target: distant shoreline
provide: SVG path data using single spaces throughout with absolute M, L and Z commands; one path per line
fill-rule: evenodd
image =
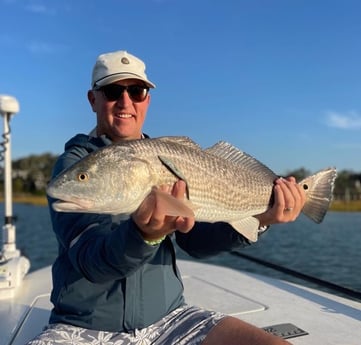
M 46 196 L 42 196 L 27 194 L 23 194 L 21 195 L 14 195 L 13 198 L 13 202 L 16 203 L 20 203 L 29 204 L 37 206 L 47 206 L 47 200 Z M 0 198 L 0 202 L 4 202 L 4 199 L 2 195 Z
M 361 200 L 351 201 L 341 201 L 337 200 L 332 202 L 330 209 L 330 211 L 351 212 L 361 212 Z M 13 200 L 14 203 L 22 203 L 29 204 L 37 206 L 47 206 L 47 198 L 44 196 L 31 195 L 25 194 L 20 195 L 14 195 Z M 3 197 L 0 197 L 0 202 L 4 201 Z
M 330 210 L 333 211 L 352 212 L 361 212 L 361 200 L 345 201 L 336 200 L 334 201 L 333 201 L 330 207 Z

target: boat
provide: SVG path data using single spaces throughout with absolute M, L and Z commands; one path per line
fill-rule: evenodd
M 208 263 L 181 259 L 177 261 L 183 278 L 186 302 L 206 308 L 216 310 L 236 317 L 287 339 L 294 345 L 361 345 L 361 302 L 355 298 L 344 297 L 304 285 L 266 276 L 214 265 Z M 11 183 L 5 183 L 5 223 L 3 227 L 3 240 L 0 258 L 0 345 L 24 345 L 41 331 L 48 321 L 51 309 L 50 294 L 52 286 L 50 265 L 29 273 L 30 262 L 24 257 L 16 247 L 15 234 L 16 230 L 13 221 L 12 210 Z M 0 95 L 0 112 L 4 119 L 4 168 L 5 179 L 11 180 L 10 132 L 8 124 L 12 114 L 19 110 L 13 98 Z
M 185 296 L 187 303 L 198 305 L 229 314 L 274 333 L 289 339 L 292 344 L 299 345 L 361 345 L 361 303 L 355 300 L 349 299 L 315 289 L 281 280 L 250 273 L 237 271 L 233 269 L 196 261 L 179 260 L 178 264 L 185 284 Z M 12 297 L 0 300 L 0 345 L 23 345 L 39 333 L 47 323 L 52 306 L 49 300 L 51 287 L 51 268 L 48 266 L 26 275 Z

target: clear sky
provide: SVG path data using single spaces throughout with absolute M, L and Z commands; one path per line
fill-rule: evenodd
M 158 87 L 151 92 L 152 99 L 144 130 L 153 137 L 167 135 L 187 135 L 206 148 L 220 140 L 226 140 L 257 158 L 279 174 L 302 167 L 314 171 L 330 166 L 361 172 L 361 1 L 354 0 L 135 0 L 0 0 L 0 94 L 11 94 L 19 100 L 21 110 L 11 121 L 13 159 L 47 152 L 62 153 L 64 142 L 78 132 L 89 133 L 96 121 L 87 101 L 86 94 L 90 86 L 90 75 L 96 58 L 100 53 L 117 50 L 126 50 L 146 61 L 148 76 Z

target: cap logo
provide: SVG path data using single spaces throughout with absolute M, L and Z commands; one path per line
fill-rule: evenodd
M 128 58 L 124 57 L 121 59 L 121 62 L 124 64 L 129 64 L 130 63 Z

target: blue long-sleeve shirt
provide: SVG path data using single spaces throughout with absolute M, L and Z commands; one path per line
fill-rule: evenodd
M 109 331 L 127 331 L 146 327 L 160 319 L 184 303 L 182 280 L 176 264 L 175 252 L 172 240 L 168 237 L 159 245 L 151 246 L 144 242 L 136 225 L 131 219 L 119 223 L 112 215 L 81 213 L 64 213 L 54 211 L 51 206 L 53 200 L 49 198 L 50 212 L 53 228 L 59 244 L 59 254 L 53 265 L 53 286 L 51 300 L 54 305 L 50 318 L 50 323 L 66 323 L 91 329 Z M 188 233 L 175 232 L 175 237 L 179 246 L 191 256 L 202 258 L 250 244 L 247 240 L 226 223 L 205 223 L 196 222 L 194 228 Z M 98 148 L 112 143 L 104 136 L 95 138 L 87 135 L 79 134 L 66 143 L 64 152 L 58 159 L 53 172 L 54 177 L 63 170 Z

